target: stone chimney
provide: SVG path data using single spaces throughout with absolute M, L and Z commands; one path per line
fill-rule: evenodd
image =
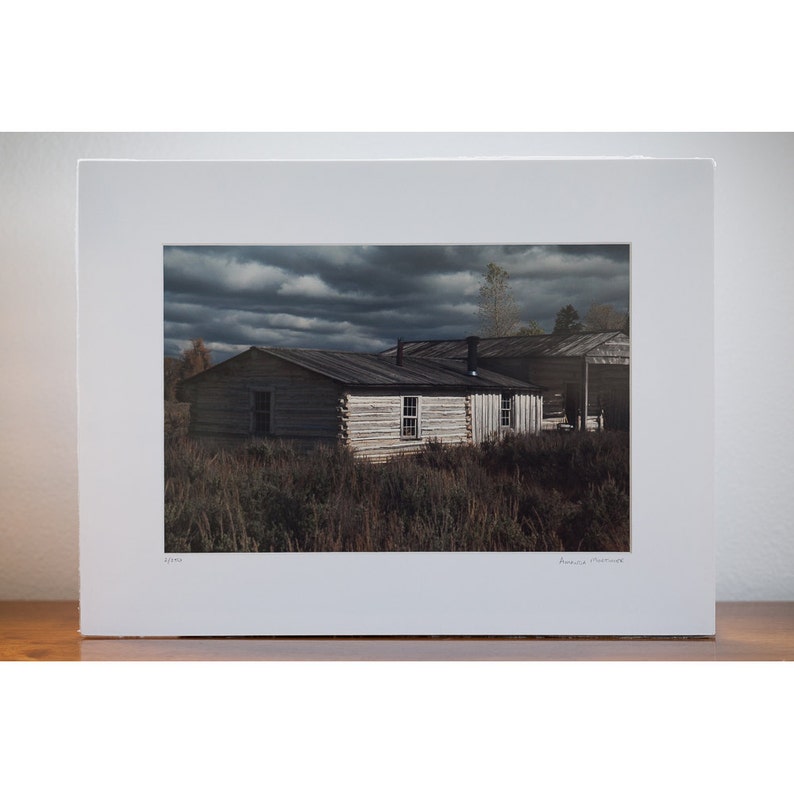
M 396 362 L 397 366 L 404 366 L 404 341 L 400 338 L 397 343 Z
M 478 358 L 478 349 L 479 337 L 475 336 L 470 336 L 466 338 L 467 346 L 468 344 L 467 357 L 467 374 L 471 376 L 477 376 Z

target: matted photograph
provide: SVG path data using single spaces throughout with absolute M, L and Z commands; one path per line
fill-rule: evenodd
M 81 632 L 88 636 L 704 636 L 714 632 L 713 399 L 713 161 L 630 158 L 194 162 L 86 161 L 79 168 L 78 315 Z
M 171 246 L 164 247 L 164 372 L 165 552 L 630 552 L 630 244 L 547 245 Z

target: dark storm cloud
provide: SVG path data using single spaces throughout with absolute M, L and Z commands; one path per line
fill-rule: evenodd
M 164 252 L 165 354 L 176 355 L 191 338 L 202 337 L 219 361 L 251 345 L 307 347 L 375 351 L 391 346 L 399 336 L 409 339 L 459 338 L 478 330 L 478 291 L 488 264 L 494 261 L 509 272 L 513 295 L 521 311 L 522 324 L 534 319 L 547 331 L 551 331 L 558 308 L 572 302 L 583 318 L 592 303 L 609 303 L 619 311 L 628 311 L 629 279 L 629 246 L 392 246 L 166 247 Z
M 588 245 L 563 245 L 555 246 L 556 250 L 562 253 L 582 257 L 597 256 L 603 259 L 609 259 L 616 263 L 625 263 L 627 255 L 627 248 L 625 244 L 608 244 Z

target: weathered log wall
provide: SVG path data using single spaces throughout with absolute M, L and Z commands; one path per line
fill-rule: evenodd
M 340 442 L 349 445 L 355 454 L 375 459 L 385 459 L 397 453 L 415 451 L 430 441 L 455 444 L 478 442 L 505 432 L 539 433 L 543 420 L 543 398 L 536 394 L 516 394 L 511 397 L 510 427 L 501 426 L 501 393 L 472 393 L 404 388 L 385 393 L 385 389 L 343 386 L 332 379 L 264 352 L 254 350 L 230 360 L 181 385 L 181 397 L 191 403 L 190 436 L 220 442 L 243 442 L 256 436 L 256 392 L 266 392 L 269 396 L 261 402 L 270 404 L 269 427 L 258 434 L 309 444 Z M 420 431 L 418 437 L 404 437 L 403 432 L 403 396 L 418 397 L 418 418 Z
M 253 437 L 252 408 L 252 393 L 259 390 L 271 392 L 271 427 L 269 435 L 280 438 L 309 439 L 326 442 L 336 442 L 339 432 L 338 402 L 342 391 L 333 381 L 259 351 L 251 351 L 250 355 L 234 359 L 204 374 L 197 380 L 184 382 L 181 395 L 191 403 L 190 435 L 197 437 L 208 437 L 232 439 L 244 439 Z
M 402 395 L 377 393 L 363 390 L 350 390 L 343 402 L 342 413 L 342 438 L 357 455 L 377 460 L 403 452 L 415 451 L 431 440 L 454 444 L 465 443 L 471 440 L 469 398 L 465 395 L 439 392 L 433 393 L 404 392 L 404 396 L 419 396 L 419 410 L 420 432 L 419 438 L 403 438 L 401 433 L 402 425 Z

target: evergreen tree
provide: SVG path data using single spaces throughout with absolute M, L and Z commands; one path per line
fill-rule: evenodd
M 556 315 L 555 324 L 553 331 L 556 333 L 561 332 L 575 332 L 583 330 L 583 326 L 580 321 L 578 312 L 570 303 L 560 309 Z

